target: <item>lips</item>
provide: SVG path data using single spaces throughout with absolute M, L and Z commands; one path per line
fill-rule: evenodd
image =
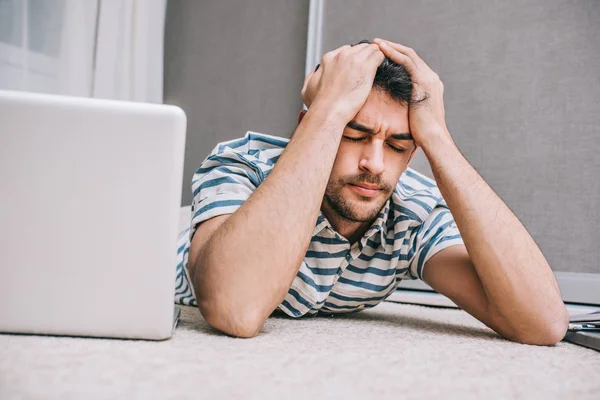
M 357 185 L 355 184 L 349 184 L 350 188 L 362 196 L 367 197 L 374 197 L 378 195 L 381 189 L 377 186 L 368 184 L 361 183 Z
M 355 184 L 353 185 L 358 186 L 366 189 L 373 190 L 381 190 L 381 188 L 379 186 L 365 183 L 358 183 L 360 184 Z

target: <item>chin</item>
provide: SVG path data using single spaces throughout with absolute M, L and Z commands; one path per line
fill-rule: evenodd
M 375 198 L 367 198 L 363 201 L 359 200 L 355 200 L 351 201 L 351 205 L 352 215 L 353 219 L 363 222 L 370 221 L 376 218 L 377 214 L 379 213 L 385 202 L 380 200 L 379 196 Z
M 330 206 L 339 216 L 353 222 L 368 222 L 374 220 L 387 200 L 387 193 L 382 192 L 374 196 L 363 196 L 359 193 L 349 187 L 345 187 L 337 191 L 333 190 L 325 194 L 325 198 Z

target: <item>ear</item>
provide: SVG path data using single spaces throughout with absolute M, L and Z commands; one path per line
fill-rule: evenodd
M 300 111 L 298 117 L 298 125 L 300 124 L 305 115 L 307 111 L 307 110 L 302 109 L 304 110 L 302 110 Z

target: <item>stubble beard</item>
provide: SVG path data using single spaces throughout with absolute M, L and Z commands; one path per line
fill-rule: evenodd
M 341 217 L 349 221 L 356 222 L 368 222 L 373 221 L 391 195 L 393 188 L 376 178 L 365 178 L 363 175 L 350 179 L 341 178 L 335 181 L 328 182 L 323 200 Z M 363 201 L 348 199 L 341 194 L 342 190 L 348 183 L 353 184 L 360 182 L 366 182 L 376 184 L 382 188 L 382 192 L 387 194 L 384 196 L 379 196 L 381 199 L 358 196 L 358 198 L 363 198 Z

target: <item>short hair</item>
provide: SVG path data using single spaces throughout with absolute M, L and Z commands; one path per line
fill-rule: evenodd
M 396 63 L 387 57 L 377 69 L 373 84 L 373 88 L 381 90 L 390 96 L 394 100 L 403 105 L 411 105 L 419 103 L 426 99 L 415 99 L 413 96 L 413 84 L 410 75 L 404 66 Z M 366 40 L 362 40 L 350 46 L 366 43 L 371 45 L 372 41 Z

